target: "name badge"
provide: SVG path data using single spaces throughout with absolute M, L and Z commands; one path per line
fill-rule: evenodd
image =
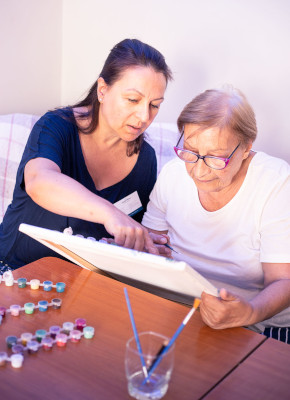
M 134 192 L 115 203 L 114 204 L 117 208 L 126 214 L 130 216 L 132 216 L 142 210 L 143 207 L 138 194 L 136 190 L 135 192 Z

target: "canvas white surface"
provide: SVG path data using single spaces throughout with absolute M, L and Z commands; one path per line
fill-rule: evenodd
M 162 257 L 95 241 L 55 231 L 26 224 L 21 224 L 19 230 L 40 242 L 65 257 L 84 268 L 86 268 L 85 261 L 104 271 L 122 276 L 179 293 L 195 297 L 200 297 L 202 291 L 218 296 L 218 290 L 207 280 L 186 263 L 181 261 L 176 261 Z M 62 251 L 57 247 L 58 245 L 62 246 Z

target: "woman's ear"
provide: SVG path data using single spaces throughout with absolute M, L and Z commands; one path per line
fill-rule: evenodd
M 99 102 L 102 102 L 108 86 L 105 81 L 102 77 L 99 77 L 98 80 L 98 98 Z
M 244 151 L 243 159 L 247 159 L 252 148 L 252 142 L 249 142 L 246 146 L 245 150 Z

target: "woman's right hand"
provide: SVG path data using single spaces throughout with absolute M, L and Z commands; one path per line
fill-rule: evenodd
M 111 234 L 114 238 L 114 242 L 118 245 L 140 251 L 144 251 L 148 252 L 152 254 L 159 254 L 158 250 L 155 246 L 151 238 L 147 229 L 137 222 L 130 217 L 125 214 L 121 211 L 114 207 L 114 210 L 111 209 L 107 216 L 106 221 L 104 221 L 104 225 L 107 232 Z
M 153 241 L 154 244 L 157 248 L 159 255 L 163 256 L 167 258 L 172 258 L 172 252 L 170 248 L 166 246 L 170 243 L 170 239 L 168 235 L 164 233 L 157 233 L 149 230 L 149 232 L 150 236 Z

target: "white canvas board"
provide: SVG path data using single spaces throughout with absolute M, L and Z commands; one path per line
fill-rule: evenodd
M 218 296 L 218 290 L 206 279 L 185 262 L 172 260 L 167 258 L 120 247 L 110 244 L 102 243 L 56 231 L 25 224 L 21 224 L 19 230 L 40 242 L 63 256 L 84 268 L 92 270 L 96 267 L 106 272 L 119 275 L 175 292 L 195 297 L 200 297 L 203 290 L 212 295 Z

